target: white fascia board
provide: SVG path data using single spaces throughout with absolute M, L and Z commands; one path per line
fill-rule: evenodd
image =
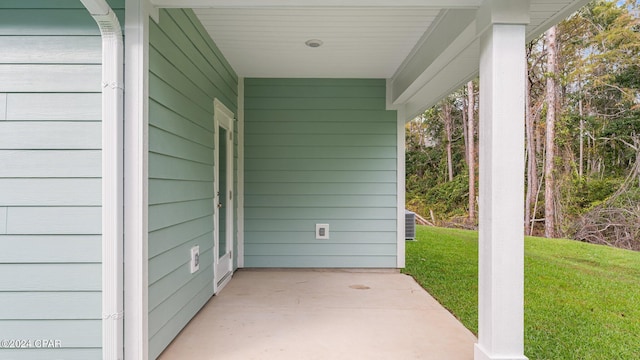
M 445 67 L 453 59 L 476 39 L 475 25 L 475 10 L 447 10 L 440 14 L 433 25 L 423 36 L 392 78 L 392 100 L 394 104 L 400 104 L 405 102 L 425 85 Z
M 306 7 L 319 8 L 335 7 L 333 8 L 356 7 L 374 8 L 378 7 L 399 8 L 403 7 L 436 8 L 453 8 L 474 9 L 479 7 L 483 0 L 434 0 L 430 1 L 418 0 L 151 0 L 151 3 L 155 6 L 163 8 L 286 8 L 302 8 Z
M 533 40 L 540 35 L 553 26 L 569 16 L 587 4 L 591 0 L 574 0 L 567 4 L 562 10 L 546 20 L 534 29 L 529 31 L 526 36 L 526 41 L 528 42 Z
M 425 110 L 434 105 L 440 100 L 453 92 L 467 82 L 475 78 L 478 73 L 478 60 L 479 42 L 475 41 L 459 55 L 452 60 L 444 67 L 405 103 L 406 109 L 406 117 L 405 121 L 409 121 L 419 115 Z

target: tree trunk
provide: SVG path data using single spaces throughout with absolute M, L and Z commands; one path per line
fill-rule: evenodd
M 472 80 L 467 83 L 467 145 L 468 172 L 469 182 L 469 194 L 468 198 L 469 208 L 469 219 L 474 222 L 475 219 L 475 145 L 474 136 L 475 132 L 474 117 L 475 102 L 474 95 L 474 86 Z
M 465 149 L 464 152 L 464 156 L 465 162 L 469 167 L 468 148 L 469 144 L 468 139 L 468 128 L 467 111 L 466 111 L 468 104 L 467 100 L 464 95 L 464 92 L 462 95 L 462 107 L 461 111 L 462 117 L 462 121 L 463 137 Z
M 452 109 L 451 104 L 445 101 L 443 105 L 443 117 L 445 129 L 446 137 L 447 166 L 448 170 L 448 180 L 453 182 L 453 175 L 452 152 Z
M 582 98 L 579 101 L 579 115 L 580 117 L 579 132 L 579 178 L 582 179 L 583 178 L 584 160 L 584 126 L 583 107 Z
M 556 215 L 555 200 L 555 186 L 554 171 L 555 149 L 555 129 L 556 107 L 556 83 L 555 79 L 556 71 L 556 27 L 554 26 L 548 30 L 545 36 L 547 45 L 547 61 L 546 98 L 547 106 L 545 148 L 546 152 L 544 169 L 545 173 L 545 237 L 551 238 L 556 236 L 556 228 L 555 219 Z
M 531 85 L 529 78 L 528 68 L 526 68 L 525 105 L 526 150 L 527 166 L 527 185 L 525 203 L 525 233 L 529 235 L 533 234 L 533 225 L 532 221 L 535 216 L 535 209 L 534 205 L 537 203 L 538 187 L 537 160 L 536 146 L 535 121 L 533 114 L 531 102 Z

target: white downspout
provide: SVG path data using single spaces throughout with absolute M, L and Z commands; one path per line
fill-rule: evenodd
M 102 42 L 102 360 L 118 360 L 123 359 L 123 192 L 123 38 L 121 27 L 116 15 L 105 0 L 80 0 L 100 27 Z

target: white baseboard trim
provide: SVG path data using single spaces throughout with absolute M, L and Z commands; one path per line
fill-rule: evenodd
M 474 360 L 528 360 L 527 356 L 521 355 L 513 355 L 495 354 L 491 354 L 486 351 L 480 344 L 476 343 L 474 346 Z

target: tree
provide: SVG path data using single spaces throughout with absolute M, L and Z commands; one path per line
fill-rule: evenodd
M 555 181 L 554 177 L 555 149 L 555 132 L 556 110 L 556 92 L 557 90 L 555 77 L 556 75 L 556 27 L 554 26 L 547 31 L 545 35 L 547 51 L 547 67 L 546 96 L 547 112 L 546 116 L 545 157 L 544 173 L 545 177 L 545 237 L 555 237 L 556 231 Z
M 467 84 L 467 113 L 466 120 L 467 124 L 466 148 L 466 156 L 468 168 L 469 186 L 469 192 L 468 199 L 469 205 L 468 216 L 470 221 L 475 221 L 475 145 L 474 136 L 475 132 L 474 117 L 475 104 L 474 87 L 473 81 L 469 81 Z
M 447 161 L 448 177 L 448 181 L 453 181 L 454 176 L 453 171 L 452 141 L 453 132 L 452 104 L 446 100 L 442 102 L 442 117 L 446 138 L 446 151 Z

